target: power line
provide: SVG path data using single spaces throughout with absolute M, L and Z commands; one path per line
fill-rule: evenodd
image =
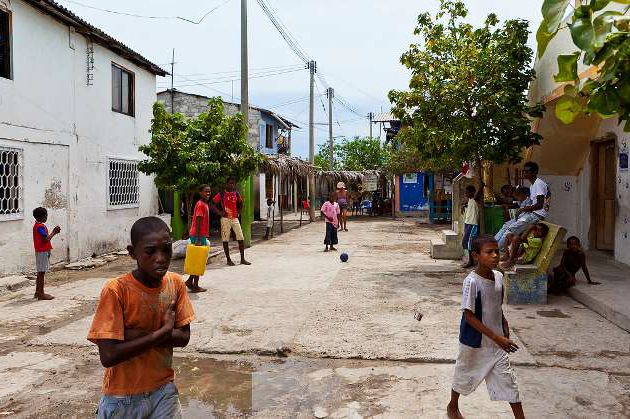
M 273 25 L 280 34 L 292 51 L 305 63 L 311 61 L 308 55 L 293 36 L 283 24 L 280 19 L 276 14 L 273 8 L 268 4 L 266 0 L 256 0 Z
M 292 64 L 294 65 L 277 66 L 267 67 L 253 68 L 249 69 L 255 72 L 262 71 L 260 72 L 267 71 L 277 71 L 291 69 L 304 68 L 303 64 Z M 175 76 L 186 76 L 190 77 L 201 76 L 206 76 L 226 74 L 230 74 L 235 73 L 240 74 L 240 68 L 239 70 L 227 71 L 212 72 L 206 73 L 196 73 L 184 74 L 176 73 Z M 169 62 L 165 64 L 170 64 L 170 62 Z
M 190 84 L 178 85 L 178 87 L 183 87 L 194 86 L 200 84 L 220 84 L 240 80 L 240 78 L 201 79 L 191 79 L 183 77 L 186 80 L 195 84 Z M 254 75 L 249 76 L 248 79 L 252 79 L 263 78 L 281 75 L 301 71 L 301 69 L 293 70 L 281 72 L 269 73 Z
M 107 13 L 137 18 L 150 19 L 175 20 L 180 20 L 189 23 L 197 25 L 201 24 L 206 17 L 218 9 L 226 4 L 232 0 L 225 0 L 204 14 L 200 20 L 196 21 L 184 17 L 178 16 L 163 16 L 143 15 L 124 12 L 108 9 L 100 8 L 93 6 L 88 5 L 72 0 L 62 0 L 62 1 L 82 7 Z

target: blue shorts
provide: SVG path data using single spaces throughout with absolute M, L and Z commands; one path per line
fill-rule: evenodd
M 208 242 L 207 237 L 201 237 L 200 244 L 202 246 L 208 246 Z M 197 237 L 195 236 L 190 236 L 189 240 L 191 244 L 196 244 L 197 242 Z
M 97 419 L 130 418 L 134 418 L 161 419 L 166 418 L 171 419 L 175 418 L 179 419 L 182 418 L 181 407 L 177 388 L 171 381 L 151 391 L 135 395 L 119 396 L 103 395 L 98 407 L 97 414 Z
M 462 247 L 466 250 L 470 250 L 473 240 L 478 236 L 479 232 L 479 225 L 465 224 L 464 227 L 464 232 L 462 242 Z

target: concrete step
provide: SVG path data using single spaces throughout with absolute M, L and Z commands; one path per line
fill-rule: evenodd
M 615 304 L 609 296 L 604 293 L 598 294 L 598 289 L 594 286 L 589 286 L 580 285 L 569 288 L 568 292 L 570 296 L 590 309 L 594 311 L 612 323 L 624 330 L 630 332 L 630 311 L 627 304 Z M 600 287 L 604 289 L 605 285 Z M 622 295 L 627 293 L 621 292 Z
M 24 287 L 34 284 L 34 281 L 29 280 L 26 276 L 20 275 L 15 276 L 11 276 L 0 278 L 0 296 L 12 293 Z
M 434 259 L 442 259 L 457 260 L 462 258 L 462 254 L 463 250 L 460 246 L 454 246 L 439 239 L 433 239 L 430 246 L 431 252 L 431 257 Z
M 455 232 L 453 230 L 449 230 L 445 229 L 440 231 L 442 240 L 444 242 L 448 245 L 459 245 L 459 235 Z

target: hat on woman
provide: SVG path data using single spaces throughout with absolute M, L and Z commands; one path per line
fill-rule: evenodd
M 343 182 L 339 182 L 337 185 L 337 189 L 346 189 L 345 183 Z

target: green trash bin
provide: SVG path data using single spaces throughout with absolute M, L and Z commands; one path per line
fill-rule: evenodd
M 496 235 L 503 225 L 504 221 L 503 214 L 503 206 L 494 205 L 485 207 L 486 229 L 486 234 L 491 235 Z

